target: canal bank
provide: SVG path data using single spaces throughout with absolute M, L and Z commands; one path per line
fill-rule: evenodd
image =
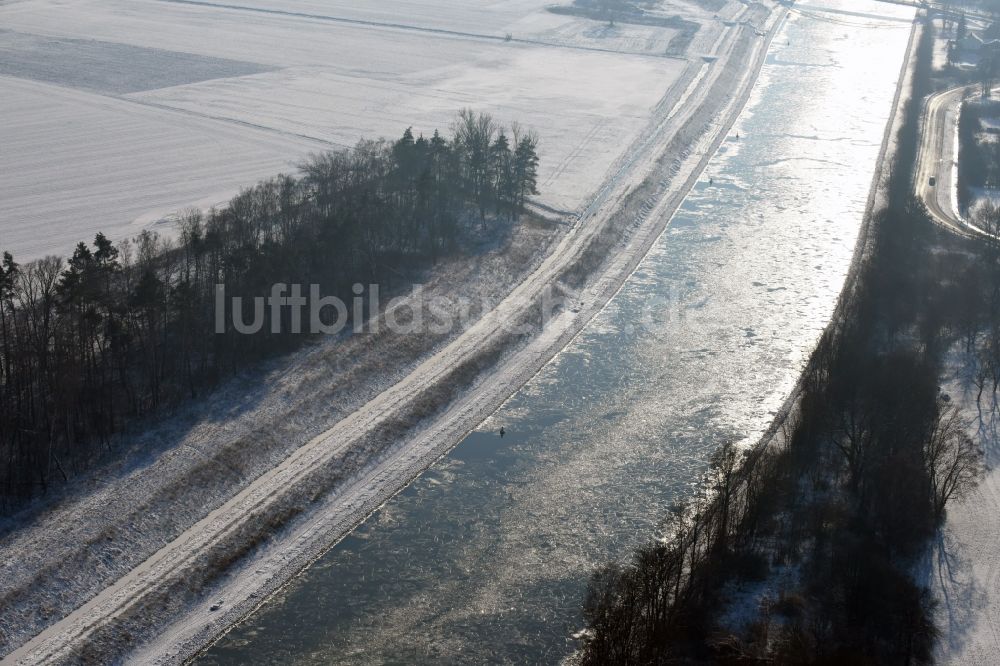
M 484 645 L 505 660 L 552 661 L 572 650 L 583 584 L 595 564 L 649 536 L 672 501 L 690 492 L 712 451 L 726 439 L 752 441 L 766 428 L 794 385 L 799 369 L 831 316 L 851 260 L 891 104 L 910 25 L 903 12 L 871 5 L 886 20 L 854 19 L 851 26 L 794 15 L 778 37 L 742 118 L 659 242 L 611 305 L 555 360 L 483 426 L 204 656 L 205 663 L 236 663 L 247 658 L 328 662 L 471 660 L 483 658 Z M 502 425 L 509 434 L 501 440 L 495 433 Z

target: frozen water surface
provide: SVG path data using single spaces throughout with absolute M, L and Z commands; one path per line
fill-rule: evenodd
M 911 12 L 874 3 L 836 1 L 830 4 L 859 14 L 793 13 L 777 37 L 749 105 L 729 138 L 652 252 L 613 302 L 573 343 L 480 428 L 200 659 L 205 664 L 271 663 L 556 662 L 574 649 L 585 582 L 595 566 L 651 537 L 671 502 L 689 493 L 711 453 L 723 440 L 751 440 L 760 434 L 788 394 L 803 363 L 831 313 L 850 262 L 907 41 Z M 495 433 L 502 424 L 508 433 L 502 441 Z

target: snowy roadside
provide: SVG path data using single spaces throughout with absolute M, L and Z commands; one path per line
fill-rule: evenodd
M 685 105 L 664 104 L 656 121 L 619 162 L 591 208 L 522 284 L 486 317 L 386 391 L 370 386 L 374 399 L 295 452 L 76 611 L 11 655 L 12 659 L 61 661 L 88 656 L 96 660 L 125 653 L 137 638 L 151 637 L 151 625 L 187 610 L 181 620 L 168 628 L 141 659 L 158 655 L 167 661 L 182 659 L 238 619 L 451 446 L 541 367 L 610 299 L 654 241 L 739 112 L 767 48 L 753 27 L 733 26 L 724 57 L 715 63 L 698 64 L 689 82 L 694 89 L 674 91 Z M 543 288 L 579 273 L 590 274 L 595 260 L 610 255 L 600 275 L 581 292 L 579 312 L 566 311 L 526 346 L 502 333 L 496 322 L 530 320 Z M 279 459 L 282 434 L 294 432 L 298 408 L 317 410 L 319 405 L 289 399 L 290 386 L 278 383 L 266 408 L 278 432 L 272 432 L 266 418 L 248 430 L 253 439 L 270 440 Z M 80 601 L 60 597 L 61 588 L 87 585 L 64 572 L 56 580 L 48 602 L 55 617 Z M 305 373 L 315 382 L 297 393 L 304 398 L 327 382 L 328 366 Z M 51 620 L 37 613 L 21 637 L 44 626 Z M 124 524 L 123 529 L 135 537 L 146 532 L 143 525 Z M 357 455 L 362 449 L 381 452 L 377 463 Z M 496 370 L 481 376 L 492 355 L 502 360 Z M 223 572 L 242 557 L 239 569 L 219 579 Z M 135 543 L 136 552 L 149 552 L 151 543 Z M 214 489 L 214 474 L 207 473 L 205 489 Z M 219 612 L 209 610 L 221 597 L 226 602 Z M 464 389 L 457 400 L 451 392 L 456 382 Z M 366 470 L 352 477 L 343 474 L 345 468 Z M 281 534 L 262 545 L 272 530 L 280 528 Z M 769 16 L 769 28 L 778 25 L 780 16 Z M 626 231 L 631 231 L 622 247 L 617 240 Z M 437 409 L 451 401 L 449 409 L 437 416 Z M 288 382 L 298 382 L 295 373 L 288 373 Z M 93 549 L 107 554 L 95 539 Z M 75 588 L 76 600 L 88 594 Z M 328 496 L 331 485 L 340 489 Z
M 0 645 L 45 624 L 64 605 L 79 605 L 100 588 L 117 579 L 256 478 L 282 461 L 302 443 L 324 431 L 413 370 L 421 360 L 461 333 L 396 336 L 383 326 L 381 335 L 366 334 L 345 340 L 326 338 L 314 341 L 298 352 L 268 363 L 264 369 L 234 378 L 199 403 L 192 404 L 135 437 L 125 434 L 121 439 L 130 446 L 121 463 L 93 470 L 56 496 L 43 499 L 9 522 L 0 541 L 0 579 L 4 580 L 0 601 L 6 612 L 0 616 Z M 440 264 L 422 289 L 425 305 L 437 298 L 450 298 L 456 311 L 463 300 L 473 305 L 473 318 L 500 301 L 524 275 L 530 272 L 565 231 L 564 225 L 531 217 L 517 227 L 510 241 L 476 256 L 474 262 L 463 256 Z
M 959 409 L 961 418 L 966 421 L 968 433 L 984 452 L 987 471 L 977 487 L 966 497 L 952 501 L 948 506 L 946 520 L 919 571 L 937 601 L 935 621 L 940 632 L 935 655 L 937 663 L 991 666 L 1000 662 L 1000 493 L 1000 411 L 996 410 L 998 395 L 991 392 L 988 383 L 980 401 L 976 378 L 981 348 L 968 352 L 963 342 L 956 342 L 946 353 L 940 381 L 941 389 Z M 957 153 L 959 140 L 957 122 L 959 99 L 953 99 L 953 118 L 950 122 L 947 153 Z M 949 194 L 946 208 L 957 211 L 957 161 L 951 183 L 943 184 Z M 989 197 L 987 192 L 974 189 L 974 202 Z M 975 344 L 980 348 L 990 343 L 980 337 Z M 945 50 L 947 39 L 939 39 L 939 49 Z M 953 217 L 962 219 L 956 212 Z

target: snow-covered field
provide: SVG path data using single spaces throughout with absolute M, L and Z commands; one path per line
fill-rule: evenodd
M 663 55 L 677 31 L 670 28 L 608 24 L 546 12 L 544 0 L 392 0 L 386 1 L 251 0 L 217 3 L 194 0 L 21 0 L 0 4 L 0 179 L 0 245 L 23 261 L 49 253 L 63 254 L 99 230 L 121 239 L 149 226 L 169 232 L 171 214 L 190 206 L 212 206 L 262 177 L 292 170 L 310 152 L 353 144 L 362 137 L 395 136 L 411 124 L 417 132 L 446 131 L 457 109 L 469 106 L 536 129 L 541 137 L 540 204 L 573 212 L 592 194 L 688 65 L 688 61 Z M 691 47 L 692 56 L 713 53 L 725 24 L 742 6 L 732 2 L 717 14 L 692 2 L 667 3 L 662 13 L 704 22 Z
M 78 646 L 103 656 L 119 654 L 181 616 L 150 652 L 165 661 L 182 658 L 284 581 L 353 524 L 395 492 L 532 375 L 608 301 L 655 240 L 742 108 L 779 16 L 771 7 L 730 3 L 723 14 L 739 14 L 742 25 L 709 24 L 694 43 L 721 55 L 717 61 L 675 59 L 453 34 L 452 28 L 404 29 L 255 12 L 153 0 L 122 2 L 115 17 L 101 10 L 117 1 L 69 0 L 68 7 L 87 6 L 76 25 L 30 9 L 51 0 L 26 0 L 0 8 L 0 18 L 15 30 L 67 39 L 82 30 L 105 42 L 113 32 L 146 48 L 204 54 L 216 59 L 192 72 L 192 83 L 122 95 L 71 92 L 306 142 L 294 126 L 260 128 L 244 120 L 167 107 L 151 98 L 206 87 L 206 100 L 225 96 L 215 87 L 230 84 L 257 91 L 260 108 L 230 110 L 287 123 L 278 102 L 299 99 L 281 87 L 292 77 L 341 79 L 344 89 L 363 81 L 384 91 L 381 100 L 340 121 L 346 126 L 410 116 L 400 112 L 409 78 L 442 76 L 415 110 L 440 104 L 442 126 L 467 98 L 453 100 L 463 81 L 474 89 L 467 97 L 507 103 L 496 114 L 510 120 L 524 120 L 506 109 L 538 112 L 522 98 L 536 100 L 555 121 L 540 127 L 543 153 L 551 155 L 540 174 L 546 190 L 580 198 L 575 207 L 586 209 L 553 248 L 530 247 L 523 283 L 512 273 L 491 282 L 446 275 L 442 290 L 487 288 L 503 299 L 490 313 L 440 350 L 413 350 L 411 363 L 384 375 L 341 365 L 342 354 L 327 354 L 324 364 L 305 351 L 292 366 L 247 390 L 235 379 L 230 393 L 207 405 L 192 427 L 178 429 L 182 440 L 154 460 L 94 477 L 97 489 L 42 508 L 31 528 L 14 532 L 0 543 L 5 553 L 31 553 L 30 557 L 4 557 L 16 609 L 0 618 L 0 651 L 22 646 L 10 659 L 71 661 Z M 248 544 L 246 528 L 290 520 L 287 510 L 311 504 L 304 492 L 321 497 L 332 488 L 329 511 L 318 506 L 273 544 L 276 561 L 217 581 L 235 587 L 222 612 L 198 605 L 219 591 L 215 585 L 194 601 L 178 590 L 212 581 L 217 569 L 204 558 L 227 557 Z M 579 269 L 591 275 L 578 307 L 520 348 L 495 323 L 525 321 L 550 285 Z M 443 397 L 455 371 L 475 367 L 492 348 L 508 352 L 494 370 L 482 374 L 476 388 L 449 402 Z M 252 62 L 265 71 L 224 80 L 203 78 L 212 68 L 243 67 Z M 606 234 L 618 242 L 598 271 L 590 252 Z M 382 36 L 384 49 L 361 51 L 367 30 Z M 614 125 L 615 135 L 596 132 L 581 119 Z M 551 176 L 563 164 L 567 174 L 577 162 L 587 163 L 579 176 Z M 383 441 L 397 424 L 409 424 L 408 436 Z M 107 77 L 94 85 L 128 87 L 128 78 Z M 418 428 L 414 419 L 430 409 L 444 410 Z M 321 46 L 334 59 L 309 66 Z M 373 460 L 359 443 L 374 443 L 382 454 Z M 279 78 L 267 95 L 258 79 Z M 146 9 L 162 12 L 153 27 L 145 16 Z M 258 40 L 245 43 L 232 35 L 242 30 Z M 360 467 L 363 475 L 346 480 L 338 476 Z M 353 396 L 351 405 L 336 401 L 343 391 Z M 561 77 L 536 70 L 563 67 Z M 186 28 L 167 20 L 184 14 Z M 246 446 L 252 446 L 254 461 L 247 467 Z M 474 0 L 469 7 L 504 5 Z M 284 49 L 275 29 L 290 40 Z M 247 511 L 247 500 L 264 512 Z M 297 122 L 315 122 L 301 112 Z M 66 525 L 81 538 L 65 535 Z
M 197 205 L 206 207 L 221 203 L 242 186 L 266 174 L 289 170 L 295 157 L 318 148 L 315 143 L 192 116 L 121 102 L 115 99 L 78 90 L 14 78 L 0 77 L 0 173 L 0 248 L 13 251 L 20 261 L 46 254 L 67 254 L 79 240 L 90 240 L 97 231 L 111 232 L 117 237 L 129 236 L 146 226 L 165 228 L 155 223 L 179 207 Z

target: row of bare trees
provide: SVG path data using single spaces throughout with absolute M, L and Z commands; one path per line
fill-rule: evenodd
M 752 576 L 762 565 L 755 551 L 766 532 L 767 509 L 774 501 L 772 481 L 778 458 L 769 450 L 742 451 L 732 444 L 725 444 L 713 456 L 703 484 L 713 495 L 711 501 L 677 503 L 667 517 L 664 528 L 667 538 L 655 541 L 639 549 L 626 566 L 611 562 L 597 570 L 591 579 L 583 609 L 588 628 L 582 664 L 656 664 L 678 659 L 708 657 L 713 641 L 710 618 L 720 582 L 737 570 Z
M 667 519 L 666 537 L 639 549 L 626 565 L 608 564 L 593 575 L 583 610 L 589 630 L 583 653 L 585 664 L 695 662 L 856 663 L 929 663 L 935 634 L 928 593 L 912 578 L 912 568 L 945 518 L 948 504 L 972 491 L 984 471 L 983 452 L 969 434 L 969 424 L 938 387 L 940 352 L 958 329 L 949 315 L 931 315 L 949 287 L 944 269 L 953 264 L 931 259 L 932 223 L 913 205 L 902 215 L 889 211 L 880 216 L 874 256 L 865 266 L 840 323 L 824 334 L 804 376 L 797 410 L 784 422 L 779 445 L 741 451 L 726 444 L 713 456 L 704 484 L 710 499 L 679 505 Z M 723 623 L 728 588 L 761 581 L 793 567 L 798 574 L 742 628 Z M 900 261 L 901 245 L 912 259 Z M 771 622 L 771 612 L 781 613 L 780 622 Z
M 378 283 L 387 290 L 444 254 L 462 250 L 465 237 L 508 230 L 536 189 L 538 157 L 536 136 L 515 126 L 508 131 L 488 115 L 463 110 L 455 122 L 452 136 L 415 137 L 409 129 L 398 141 L 362 141 L 353 149 L 313 156 L 302 166 L 300 176 L 278 175 L 241 192 L 223 209 L 185 215 L 177 241 L 169 241 L 149 232 L 116 245 L 99 233 L 91 246 L 81 242 L 67 261 L 53 256 L 21 265 L 7 252 L 0 268 L 0 510 L 7 510 L 90 464 L 98 454 L 113 453 L 114 437 L 132 422 L 205 391 L 222 377 L 251 365 L 256 359 L 298 346 L 301 336 L 285 325 L 278 334 L 265 327 L 256 335 L 240 335 L 227 317 L 225 332 L 217 333 L 214 306 L 215 285 L 225 285 L 227 296 L 243 297 L 246 307 L 277 283 L 320 285 L 324 293 L 350 302 L 353 283 Z
M 593 576 L 583 610 L 588 626 L 582 657 L 584 663 L 929 663 L 935 636 L 930 595 L 913 576 L 914 564 L 923 555 L 951 502 L 972 490 L 984 471 L 983 452 L 969 435 L 969 425 L 938 385 L 944 351 L 973 327 L 972 346 L 980 343 L 982 326 L 1000 337 L 1000 319 L 980 319 L 978 307 L 955 296 L 970 291 L 985 300 L 993 289 L 988 280 L 971 282 L 955 277 L 986 272 L 998 254 L 988 245 L 965 245 L 943 252 L 941 235 L 912 194 L 912 162 L 917 145 L 921 94 L 907 105 L 888 188 L 889 205 L 873 219 L 866 257 L 844 297 L 839 318 L 824 334 L 803 376 L 797 407 L 785 420 L 775 444 L 742 452 L 727 444 L 712 458 L 706 481 L 707 498 L 680 506 L 669 516 L 665 536 L 638 550 L 627 563 L 604 566 Z M 726 614 L 737 587 L 751 586 L 765 595 L 761 605 Z M 927 90 L 932 52 L 929 36 L 919 46 L 916 90 Z

